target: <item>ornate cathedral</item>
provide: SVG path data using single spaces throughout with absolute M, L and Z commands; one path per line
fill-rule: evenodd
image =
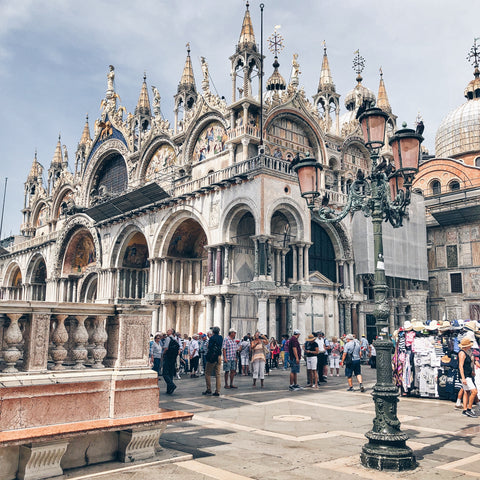
M 73 159 L 59 138 L 50 167 L 45 172 L 36 155 L 26 181 L 21 235 L 0 254 L 0 296 L 2 303 L 33 304 L 104 304 L 151 310 L 151 332 L 164 331 L 171 326 L 181 333 L 193 334 L 218 324 L 224 332 L 233 326 L 240 336 L 258 330 L 277 337 L 298 327 L 303 333 L 322 329 L 328 337 L 346 332 L 375 335 L 373 312 L 373 260 L 369 258 L 369 221 L 349 216 L 337 224 L 321 224 L 314 221 L 299 191 L 298 180 L 290 165 L 296 155 L 314 157 L 322 166 L 322 191 L 334 209 L 343 207 L 358 171 L 370 171 L 370 158 L 361 136 L 357 112 L 375 104 L 388 114 L 387 135 L 392 136 L 396 128 L 396 117 L 391 110 L 382 74 L 377 95 L 362 84 L 363 59 L 358 52 L 354 62 L 357 76 L 344 100 L 345 114 L 330 68 L 325 44 L 317 89 L 310 100 L 299 84 L 300 58 L 294 55 L 288 84 L 280 72 L 278 35 L 270 42 L 274 56 L 273 71 L 264 67 L 270 63 L 260 52 L 247 3 L 239 38 L 230 57 L 232 86 L 229 100 L 212 93 L 207 58 L 201 57 L 201 85 L 197 87 L 188 44 L 185 63 L 174 99 L 173 124 L 161 114 L 159 90 L 144 78 L 134 113 L 127 113 L 115 88 L 115 66 L 109 66 L 102 112 L 91 128 L 87 118 Z M 412 215 L 400 233 L 386 227 L 386 250 L 400 242 L 403 246 L 385 258 L 389 293 L 391 331 L 412 316 L 426 317 L 427 275 L 423 199 L 416 194 L 418 215 Z M 391 157 L 387 141 L 382 154 Z

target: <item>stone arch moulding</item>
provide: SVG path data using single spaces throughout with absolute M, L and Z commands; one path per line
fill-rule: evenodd
M 255 233 L 259 235 L 260 229 L 260 222 L 257 213 L 259 208 L 251 198 L 242 197 L 233 201 L 225 208 L 220 221 L 221 230 L 225 237 L 225 241 L 232 241 L 232 237 L 236 235 L 237 227 L 239 222 L 245 213 L 250 213 L 253 217 L 255 221 Z
M 143 230 L 141 225 L 134 223 L 129 223 L 123 227 L 117 235 L 113 243 L 113 247 L 110 256 L 109 264 L 112 268 L 116 267 L 120 267 L 122 262 L 123 256 L 128 245 L 129 239 L 137 233 L 141 233 L 144 237 L 146 242 L 149 253 L 153 252 L 152 251 L 152 245 L 149 244 L 147 236 Z
M 57 239 L 54 257 L 54 269 L 52 273 L 52 277 L 57 278 L 61 275 L 63 261 L 67 245 L 74 234 L 80 229 L 85 228 L 89 231 L 93 239 L 96 257 L 96 268 L 100 270 L 102 263 L 102 253 L 100 237 L 96 229 L 92 225 L 91 220 L 86 216 L 81 214 L 79 215 L 68 219 L 59 236 Z
M 129 185 L 132 180 L 130 177 L 130 169 L 127 160 L 128 150 L 124 143 L 117 139 L 109 139 L 100 145 L 90 160 L 87 167 L 84 172 L 82 180 L 83 189 L 82 196 L 84 205 L 89 205 L 89 196 L 92 186 L 95 174 L 101 167 L 103 161 L 107 159 L 111 154 L 116 153 L 120 154 L 123 158 L 125 162 L 129 178 L 128 177 Z
M 358 136 L 351 136 L 346 139 L 343 143 L 341 147 L 341 156 L 340 161 L 343 166 L 345 162 L 345 155 L 351 145 L 352 146 L 359 148 L 365 155 L 368 164 L 370 167 L 370 155 L 368 151 L 362 138 Z
M 14 279 L 12 274 L 16 273 L 17 268 L 19 269 L 23 285 L 24 281 L 25 276 L 23 271 L 22 273 L 22 269 L 18 262 L 14 260 L 12 260 L 7 266 L 5 270 L 5 273 L 3 279 L 3 285 L 4 287 L 13 286 L 11 285 Z
M 180 152 L 178 148 L 171 140 L 167 135 L 164 134 L 154 138 L 150 144 L 145 150 L 142 157 L 139 161 L 139 166 L 136 170 L 135 176 L 136 180 L 144 180 L 149 164 L 157 150 L 164 145 L 167 145 L 171 147 L 175 153 L 177 160 L 177 166 L 179 160 Z
M 302 206 L 298 205 L 294 200 L 287 198 L 280 198 L 268 206 L 265 216 L 266 222 L 265 226 L 267 234 L 271 234 L 270 228 L 272 219 L 276 212 L 280 212 L 286 216 L 290 224 L 290 236 L 295 233 L 295 240 L 299 240 L 304 239 L 306 235 L 310 230 L 310 228 L 305 228 L 305 218 Z M 310 213 L 308 212 L 306 218 L 310 219 Z M 292 229 L 293 225 L 296 229 Z M 294 225 L 291 224 L 293 220 Z
M 51 218 L 55 220 L 59 218 L 60 216 L 59 210 L 61 205 L 64 200 L 70 193 L 72 197 L 75 195 L 75 189 L 71 184 L 66 184 L 61 187 L 55 196 L 53 200 L 52 207 Z
M 319 158 L 316 159 L 319 163 L 324 164 L 327 157 L 327 154 L 325 144 L 325 140 L 322 131 L 316 126 L 314 121 L 308 116 L 297 110 L 289 108 L 284 108 L 280 107 L 277 111 L 275 108 L 265 120 L 264 131 L 266 133 L 269 127 L 276 119 L 280 119 L 283 117 L 292 118 L 290 119 L 304 128 L 307 127 L 307 131 L 310 135 L 310 140 L 312 143 L 312 147 L 317 151 Z
M 173 236 L 178 226 L 185 220 L 193 220 L 199 224 L 203 230 L 207 238 L 207 244 L 210 244 L 209 229 L 207 224 L 202 217 L 198 215 L 191 209 L 189 209 L 185 208 L 175 213 L 159 226 L 155 235 L 154 245 L 152 250 L 153 254 L 151 256 L 155 258 L 162 258 L 167 255 L 168 249 Z
M 94 268 L 89 267 L 84 273 L 83 278 L 79 279 L 78 288 L 80 301 L 83 303 L 87 303 L 86 294 L 87 294 L 87 290 L 91 285 L 93 281 L 97 280 L 97 290 L 98 288 L 98 267 L 92 267 Z
M 45 263 L 45 267 L 47 272 L 48 273 L 47 262 L 43 254 L 37 252 L 33 254 L 32 254 L 27 261 L 27 267 L 26 271 L 25 280 L 28 284 L 32 282 L 32 277 L 40 261 L 44 260 L 42 261 Z M 48 279 L 48 274 L 47 276 Z
M 46 221 L 50 220 L 51 218 L 51 213 L 49 204 L 43 199 L 40 199 L 36 204 L 33 209 L 31 220 L 32 218 L 32 226 L 37 229 L 37 222 L 41 211 L 42 211 L 44 207 L 46 210 L 47 217 Z M 39 225 L 38 227 L 42 226 L 43 225 Z
M 187 132 L 187 140 L 185 143 L 184 155 L 185 155 L 183 164 L 192 163 L 193 154 L 196 143 L 200 135 L 207 126 L 211 123 L 217 122 L 221 124 L 226 131 L 228 127 L 226 120 L 218 113 L 214 112 L 210 112 L 199 118 L 197 122 L 191 122 L 192 127 L 191 131 Z
M 325 231 L 329 237 L 331 241 L 334 248 L 336 261 L 342 259 L 344 260 L 353 258 L 353 252 L 351 240 L 349 236 L 348 231 L 342 223 L 334 223 L 334 224 L 319 222 L 312 217 L 312 221 L 318 223 Z

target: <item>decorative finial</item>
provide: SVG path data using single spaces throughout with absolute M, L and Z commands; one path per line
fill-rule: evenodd
M 146 81 L 146 77 L 147 79 L 146 75 L 146 71 L 144 71 L 143 80 L 145 83 Z
M 363 72 L 365 65 L 365 61 L 364 57 L 360 55 L 359 50 L 358 48 L 354 53 L 355 57 L 353 63 L 353 67 L 352 67 L 357 74 L 357 82 L 361 82 L 362 79 L 361 74 Z
M 59 142 L 61 142 L 61 132 L 59 132 L 58 139 Z
M 190 42 L 187 42 L 186 44 L 187 50 L 187 54 L 189 57 L 190 53 Z
M 480 53 L 480 45 L 477 44 L 477 41 L 480 40 L 480 37 L 478 37 L 474 39 L 474 43 L 469 52 L 466 58 L 471 64 L 475 69 L 475 76 L 476 76 L 480 75 L 480 73 L 478 69 L 479 65 Z
M 277 57 L 279 52 L 283 50 L 284 46 L 283 40 L 284 41 L 283 37 L 277 32 L 277 28 L 281 28 L 281 26 L 280 25 L 276 25 L 274 31 L 274 32 L 268 39 L 268 47 L 271 52 Z
M 324 40 L 323 39 L 322 44 L 324 51 L 324 55 L 326 55 L 327 48 L 326 45 L 326 41 Z
M 86 122 L 88 122 L 89 117 L 87 112 L 86 117 Z
M 404 121 L 402 124 L 402 128 L 406 128 L 407 126 L 407 122 Z
M 381 66 L 380 65 L 379 72 L 381 77 L 383 77 L 383 71 Z
M 248 11 L 249 7 L 249 1 L 247 0 L 246 4 L 246 8 Z

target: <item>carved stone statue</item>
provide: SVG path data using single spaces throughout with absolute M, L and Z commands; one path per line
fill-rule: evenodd
M 109 66 L 109 71 L 107 75 L 107 92 L 114 92 L 114 81 L 115 75 L 114 66 L 112 65 Z
M 298 55 L 299 54 L 295 53 L 293 54 L 292 65 L 291 84 L 297 86 L 299 82 L 298 78 L 300 73 L 300 66 L 298 62 Z
M 209 77 L 208 64 L 205 58 L 202 55 L 201 60 L 201 65 L 203 76 L 202 87 L 205 92 L 209 89 Z
M 161 115 L 160 114 L 160 105 L 161 97 L 157 87 L 153 86 L 152 85 L 153 99 L 153 111 L 155 116 Z

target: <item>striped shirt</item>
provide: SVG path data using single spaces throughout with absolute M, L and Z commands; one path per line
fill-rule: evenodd
M 233 340 L 229 337 L 225 337 L 222 348 L 225 350 L 225 356 L 227 360 L 227 361 L 236 359 L 236 353 L 238 348 L 235 340 Z

